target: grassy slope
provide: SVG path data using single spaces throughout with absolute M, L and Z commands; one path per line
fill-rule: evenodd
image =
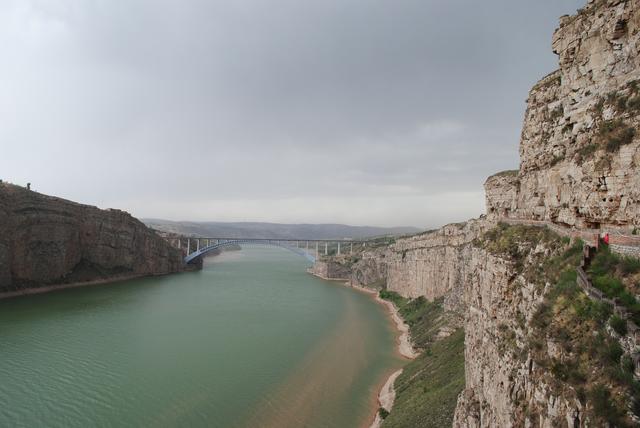
M 451 425 L 458 395 L 464 387 L 464 332 L 462 328 L 458 328 L 447 338 L 436 340 L 437 333 L 450 322 L 444 314 L 441 302 L 431 303 L 422 298 L 412 300 L 404 299 L 394 293 L 383 291 L 380 296 L 394 302 L 409 325 L 414 343 L 425 351 L 417 359 L 405 366 L 403 373 L 395 382 L 396 398 L 393 409 L 383 423 L 383 427 L 439 427 Z

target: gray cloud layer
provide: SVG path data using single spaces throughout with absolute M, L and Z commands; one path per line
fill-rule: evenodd
M 479 215 L 483 210 L 482 181 L 492 172 L 517 166 L 518 141 L 527 90 L 540 77 L 556 67 L 556 59 L 548 46 L 559 15 L 574 12 L 585 0 L 255 0 L 209 1 L 8 0 L 0 3 L 0 145 L 0 178 L 19 183 L 30 181 L 41 191 L 105 207 L 121 207 L 138 216 L 199 220 L 260 220 L 294 222 L 346 222 L 356 224 L 429 226 Z

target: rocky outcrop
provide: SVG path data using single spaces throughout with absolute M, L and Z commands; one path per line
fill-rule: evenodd
M 0 292 L 10 292 L 53 285 L 129 276 L 166 274 L 183 270 L 182 254 L 145 225 L 127 213 L 119 210 L 106 210 L 40 194 L 20 187 L 7 184 L 0 184 Z
M 444 306 L 446 310 L 461 310 L 462 297 L 467 272 L 466 269 L 473 240 L 478 238 L 484 231 L 491 227 L 492 223 L 481 219 L 458 224 L 452 224 L 430 233 L 400 240 L 392 247 L 393 251 L 392 256 L 388 260 L 388 269 L 387 288 L 404 296 L 413 297 L 425 296 L 430 302 L 444 296 Z
M 388 271 L 388 267 L 387 263 L 393 252 L 387 247 L 363 252 L 361 259 L 352 266 L 350 274 L 350 282 L 354 285 L 379 289 L 386 288 L 387 284 Z
M 486 183 L 488 214 L 538 220 L 546 220 L 580 228 L 620 228 L 629 231 L 640 225 L 640 135 L 636 135 L 640 120 L 640 8 L 636 0 L 592 0 L 575 16 L 564 16 L 553 38 L 553 49 L 559 56 L 560 69 L 539 82 L 530 92 L 520 147 L 521 162 L 518 176 L 493 176 Z
M 334 280 L 347 280 L 351 273 L 350 268 L 343 263 L 342 260 L 336 260 L 330 259 L 328 260 L 320 260 L 315 262 L 309 272 L 319 277 Z

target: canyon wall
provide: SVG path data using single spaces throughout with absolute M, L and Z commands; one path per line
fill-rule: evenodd
M 0 183 L 0 292 L 13 292 L 31 288 L 75 282 L 131 276 L 166 274 L 183 270 L 182 254 L 150 229 L 127 213 L 117 210 L 104 210 L 41 194 L 10 184 Z
M 630 231 L 640 226 L 640 136 L 636 132 L 640 123 L 640 9 L 636 0 L 592 0 L 577 15 L 561 17 L 560 27 L 553 36 L 553 50 L 559 57 L 560 69 L 543 79 L 530 91 L 520 146 L 520 169 L 509 174 L 499 174 L 488 179 L 486 185 L 488 213 L 517 218 L 544 220 L 581 228 L 613 228 Z
M 461 310 L 467 264 L 473 240 L 479 238 L 483 232 L 492 227 L 495 223 L 491 220 L 481 219 L 458 224 L 451 224 L 432 232 L 401 239 L 391 246 L 363 253 L 361 260 L 351 267 L 351 282 L 361 286 L 382 286 L 403 296 L 412 298 L 424 296 L 431 301 L 443 297 L 446 310 Z
M 562 17 L 552 43 L 554 52 L 558 54 L 560 68 L 541 80 L 530 92 L 520 144 L 520 170 L 500 172 L 485 182 L 487 215 L 463 224 L 449 225 L 433 232 L 399 240 L 394 245 L 365 252 L 351 266 L 351 281 L 355 284 L 389 289 L 407 297 L 425 296 L 429 300 L 444 297 L 446 308 L 460 312 L 465 318 L 465 368 L 466 388 L 459 398 L 454 421 L 455 427 L 569 426 L 590 426 L 585 417 L 584 398 L 578 399 L 576 391 L 551 375 L 550 368 L 537 365 L 526 345 L 532 319 L 553 283 L 536 283 L 531 276 L 524 277 L 510 258 L 491 253 L 482 247 L 485 232 L 494 229 L 500 221 L 511 220 L 546 223 L 575 233 L 567 234 L 596 236 L 601 231 L 621 232 L 628 241 L 633 240 L 632 234 L 640 232 L 640 85 L 640 0 L 592 0 L 574 16 Z M 550 254 L 542 244 L 532 247 L 523 263 L 537 270 Z M 548 336 L 543 345 L 543 358 L 553 359 L 559 356 L 553 337 Z
M 538 220 L 581 230 L 635 232 L 640 220 L 640 137 L 637 132 L 640 121 L 640 55 L 640 5 L 639 1 L 599 0 L 590 2 L 575 16 L 561 18 L 560 27 L 553 36 L 553 50 L 559 55 L 560 69 L 541 80 L 530 92 L 520 146 L 521 161 L 519 171 L 508 171 L 491 176 L 485 184 L 488 218 Z M 511 263 L 476 247 L 466 261 L 469 273 L 464 284 L 466 388 L 459 400 L 454 422 L 457 427 L 519 426 L 570 427 L 589 426 L 589 420 L 585 418 L 584 399 L 578 399 L 576 391 L 551 376 L 549 368 L 537 367 L 525 342 L 532 317 L 543 301 L 544 289 L 531 283 L 531 279 L 518 276 Z M 558 348 L 549 334 L 545 346 L 546 358 L 553 360 Z M 505 332 L 509 335 L 509 350 L 504 347 Z M 541 261 L 527 260 L 532 267 Z
M 454 418 L 453 427 L 512 427 L 527 426 L 550 427 L 580 427 L 583 407 L 575 394 L 557 388 L 545 369 L 537 366 L 527 351 L 528 326 L 538 307 L 542 303 L 545 290 L 516 272 L 512 263 L 504 258 L 497 257 L 480 248 L 473 248 L 468 261 L 468 275 L 464 292 L 465 320 L 465 389 L 459 398 Z M 545 251 L 542 247 L 536 251 Z

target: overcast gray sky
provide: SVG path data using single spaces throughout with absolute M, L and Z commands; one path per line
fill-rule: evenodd
M 124 209 L 137 216 L 185 220 L 301 222 L 336 222 L 353 224 L 433 226 L 477 216 L 484 211 L 483 181 L 495 171 L 517 168 L 519 137 L 528 89 L 558 64 L 549 44 L 559 17 L 582 6 L 585 0 L 126 0 L 3 0 L 0 6 L 0 178 L 20 184 L 31 182 L 36 190 L 90 204 Z

